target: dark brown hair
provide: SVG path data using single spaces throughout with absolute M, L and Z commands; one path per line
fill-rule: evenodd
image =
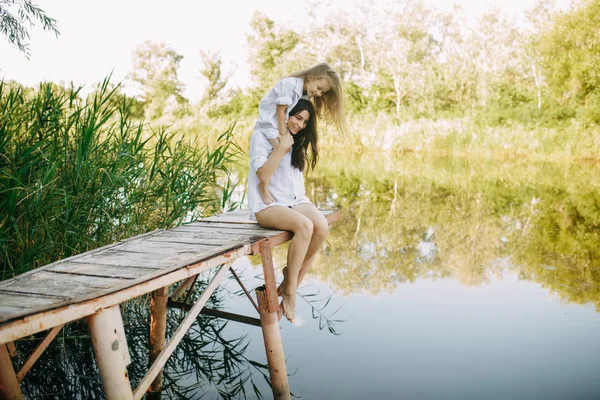
M 289 116 L 293 116 L 298 114 L 305 110 L 309 112 L 310 117 L 307 122 L 307 126 L 301 131 L 293 135 L 294 141 L 292 149 L 292 166 L 302 171 L 305 169 L 307 158 L 309 159 L 309 165 L 310 169 L 314 169 L 316 165 L 318 157 L 318 142 L 317 125 L 315 109 L 312 103 L 308 100 L 304 99 L 300 99 L 294 108 L 290 111 Z M 308 158 L 308 148 L 310 144 L 311 155 Z

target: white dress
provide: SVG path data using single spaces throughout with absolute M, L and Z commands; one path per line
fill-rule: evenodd
M 258 191 L 259 180 L 257 176 L 256 172 L 267 160 L 273 149 L 272 145 L 264 134 L 255 130 L 250 140 L 250 162 L 248 178 L 248 206 L 250 213 L 250 219 L 256 220 L 255 213 L 272 206 L 278 205 L 292 208 L 299 204 L 307 203 L 311 204 L 310 200 L 306 197 L 303 172 L 291 165 L 291 150 L 285 154 L 270 180 L 268 189 L 276 201 L 268 205 L 264 204 Z
M 285 113 L 287 121 L 289 113 L 302 97 L 304 82 L 302 78 L 290 77 L 286 77 L 279 81 L 273 89 L 263 97 L 259 104 L 259 114 L 258 119 L 253 130 L 261 132 L 269 139 L 275 139 L 280 135 L 276 113 L 277 105 L 284 105 L 288 106 Z

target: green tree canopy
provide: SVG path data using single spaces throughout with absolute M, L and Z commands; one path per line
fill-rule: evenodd
M 188 101 L 182 96 L 183 86 L 178 77 L 179 62 L 184 58 L 166 43 L 155 43 L 147 41 L 135 50 L 133 56 L 133 71 L 131 75 L 132 80 L 140 84 L 143 93 L 142 98 L 146 107 L 146 116 L 152 120 L 158 119 L 169 111 L 174 112 Z

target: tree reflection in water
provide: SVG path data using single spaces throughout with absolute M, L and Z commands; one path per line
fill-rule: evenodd
M 479 285 L 510 271 L 518 273 L 520 278 L 537 282 L 557 294 L 565 301 L 579 303 L 594 303 L 600 312 L 600 166 L 596 163 L 535 162 L 521 159 L 504 160 L 450 157 L 421 157 L 410 154 L 378 154 L 324 155 L 317 170 L 307 178 L 307 189 L 319 207 L 335 207 L 343 210 L 343 220 L 337 223 L 329 236 L 323 254 L 311 271 L 312 275 L 345 293 L 393 291 L 399 282 L 453 277 L 468 286 Z

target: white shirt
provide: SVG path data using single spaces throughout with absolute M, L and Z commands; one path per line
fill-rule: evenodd
M 291 165 L 291 150 L 285 154 L 270 180 L 268 188 L 275 201 L 268 205 L 264 204 L 258 191 L 259 180 L 257 176 L 256 172 L 267 160 L 273 148 L 266 136 L 261 131 L 254 131 L 250 141 L 250 162 L 248 180 L 248 206 L 250 213 L 250 219 L 256 219 L 254 214 L 268 207 L 278 205 L 289 207 L 294 207 L 299 204 L 308 203 L 312 203 L 306 196 L 303 172 Z
M 302 96 L 304 82 L 302 78 L 291 77 L 287 77 L 280 80 L 272 90 L 263 97 L 259 104 L 259 115 L 254 130 L 262 132 L 269 139 L 275 139 L 280 135 L 276 113 L 277 105 L 287 105 L 285 116 L 287 122 L 289 113 L 297 103 Z

